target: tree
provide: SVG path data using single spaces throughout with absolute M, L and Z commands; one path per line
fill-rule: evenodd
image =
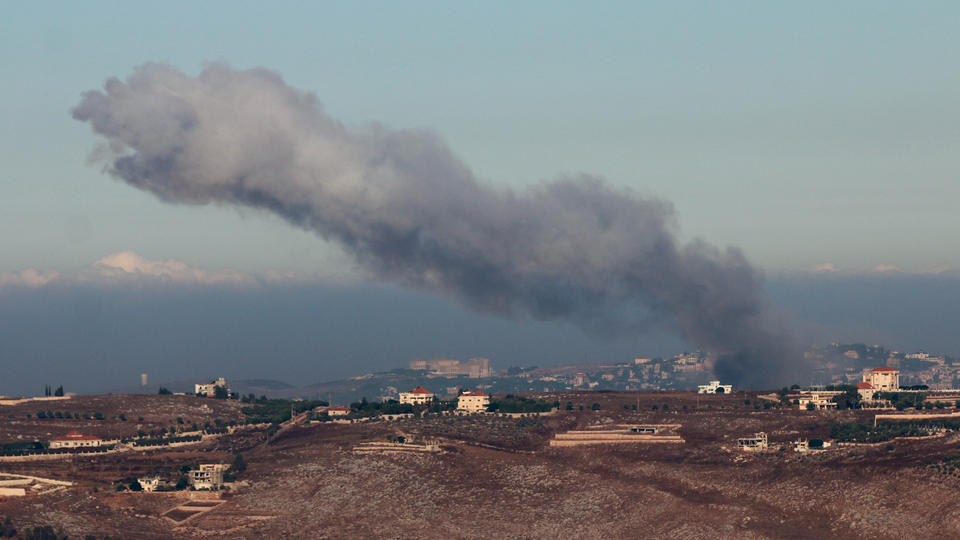
M 600 404 L 596 402 L 594 402 L 591 407 L 594 411 L 600 410 L 601 408 Z
M 218 385 L 219 386 L 215 386 L 214 393 L 214 397 L 217 399 L 229 399 L 229 394 L 226 388 Z
M 570 411 L 574 410 L 574 406 L 573 402 L 569 401 L 568 401 L 565 406 L 566 411 Z
M 170 390 L 165 387 L 161 386 L 158 391 L 158 395 L 171 395 L 172 393 Z
M 55 396 L 64 396 L 64 390 L 62 385 L 61 385 L 59 386 L 58 386 L 54 393 Z
M 174 489 L 178 491 L 186 489 L 189 485 L 189 481 L 186 476 L 181 476 L 178 480 L 174 488 Z
M 242 455 L 243 454 L 236 454 L 231 467 L 232 470 L 238 473 L 245 471 L 247 467 L 247 465 Z
M 132 479 L 129 483 L 128 487 L 130 491 L 139 492 L 139 491 L 143 491 L 143 489 L 141 485 L 137 479 Z
M 723 387 L 718 387 L 715 391 L 716 394 L 724 394 L 725 391 Z

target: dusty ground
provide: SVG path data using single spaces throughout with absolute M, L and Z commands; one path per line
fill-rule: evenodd
M 44 440 L 63 435 L 73 430 L 107 439 L 134 436 L 139 428 L 147 432 L 176 427 L 190 428 L 193 423 L 203 426 L 206 422 L 212 423 L 218 418 L 224 421 L 241 420 L 240 403 L 236 401 L 209 399 L 192 396 L 150 395 L 104 395 L 100 396 L 77 396 L 68 400 L 45 402 L 31 402 L 10 406 L 0 406 L 0 443 L 21 441 Z M 38 411 L 70 413 L 71 418 L 38 418 Z M 94 419 L 95 412 L 103 414 L 104 420 Z M 81 415 L 79 419 L 72 417 L 77 414 Z
M 573 401 L 576 410 L 534 419 L 439 419 L 358 425 L 318 424 L 289 428 L 270 438 L 263 432 L 239 434 L 183 451 L 159 451 L 140 455 L 79 458 L 71 463 L 0 464 L 0 471 L 77 480 L 75 489 L 26 499 L 0 499 L 0 516 L 9 516 L 22 527 L 49 523 L 72 537 L 90 534 L 142 538 L 193 537 L 461 538 L 491 536 L 506 538 L 947 538 L 960 538 L 960 478 L 926 466 L 960 450 L 958 435 L 834 449 L 822 453 L 802 455 L 778 448 L 757 456 L 735 451 L 735 438 L 766 430 L 773 446 L 785 445 L 799 436 L 827 438 L 831 422 L 873 418 L 866 413 L 753 409 L 754 395 L 701 398 L 689 393 L 643 393 L 636 411 L 637 394 L 582 394 L 548 396 L 548 400 Z M 146 494 L 114 493 L 111 484 L 127 477 L 150 473 L 173 474 L 182 463 L 229 461 L 235 452 L 243 452 L 249 467 L 216 507 L 186 504 L 189 492 Z M 612 422 L 681 423 L 686 445 L 550 449 L 546 443 L 555 431 Z M 446 451 L 439 455 L 361 456 L 349 452 L 354 443 L 402 434 L 414 438 L 439 438 Z M 175 508 L 211 508 L 202 513 Z M 589 410 L 596 401 L 602 410 Z

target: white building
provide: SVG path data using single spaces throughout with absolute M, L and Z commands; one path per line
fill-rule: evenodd
M 899 370 L 893 368 L 888 366 L 874 368 L 863 376 L 863 381 L 871 384 L 876 391 L 895 391 L 899 390 Z
M 457 410 L 472 413 L 482 412 L 486 410 L 490 402 L 490 396 L 480 391 L 464 391 L 458 398 Z
M 862 401 L 872 401 L 876 390 L 871 383 L 863 381 L 856 384 L 858 394 Z
M 344 416 L 349 414 L 351 410 L 347 407 L 341 406 L 335 406 L 327 409 L 326 411 L 329 416 Z
M 51 439 L 50 444 L 50 449 L 63 448 L 98 447 L 102 445 L 102 440 L 98 437 L 90 435 L 84 435 L 74 430 L 69 432 L 66 436 Z
M 743 438 L 739 438 L 737 442 L 739 449 L 747 451 L 765 451 L 768 447 L 768 442 L 767 435 L 765 432 L 761 432 L 754 435 L 754 437 Z
M 143 490 L 143 491 L 148 492 L 155 492 L 160 485 L 160 480 L 159 476 L 154 476 L 152 477 L 146 477 L 138 478 L 138 482 Z
M 832 400 L 836 392 L 825 393 L 811 392 L 806 392 L 801 394 L 796 398 L 800 409 L 802 410 L 812 408 L 818 410 L 837 408 L 838 404 Z
M 415 405 L 429 404 L 434 400 L 435 395 L 422 387 L 423 386 L 419 386 L 411 392 L 404 392 L 399 394 L 399 400 L 400 404 L 407 403 Z
M 718 379 L 705 385 L 698 385 L 698 393 L 703 394 L 729 394 L 733 392 L 733 388 L 732 385 L 722 385 Z
M 229 396 L 230 389 L 225 378 L 221 377 L 208 384 L 195 384 L 195 394 L 207 397 L 212 397 L 216 395 L 216 389 L 221 386 Z
M 229 465 L 221 464 L 200 464 L 198 468 L 190 471 L 190 475 L 189 479 L 192 486 L 196 489 L 209 489 L 214 490 L 218 489 L 222 486 L 224 473 L 227 469 Z

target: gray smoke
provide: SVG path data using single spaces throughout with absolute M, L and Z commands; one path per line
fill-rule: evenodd
M 89 90 L 72 112 L 75 119 L 86 122 L 109 143 L 96 153 L 112 175 L 167 202 L 193 204 L 230 204 L 265 209 L 344 247 L 362 267 L 381 280 L 452 296 L 472 308 L 503 315 L 572 321 L 590 332 L 608 335 L 642 331 L 667 324 L 679 330 L 686 339 L 717 356 L 716 375 L 741 385 L 759 386 L 790 382 L 799 363 L 784 332 L 770 324 L 762 277 L 737 248 L 722 250 L 700 241 L 679 245 L 672 206 L 664 201 L 642 198 L 590 176 L 568 177 L 517 192 L 484 184 L 433 132 L 391 129 L 375 125 L 352 131 L 325 113 L 315 96 L 287 86 L 278 74 L 265 69 L 235 70 L 221 63 L 210 65 L 194 78 L 167 65 L 150 63 L 140 67 L 124 81 L 110 78 L 103 91 Z

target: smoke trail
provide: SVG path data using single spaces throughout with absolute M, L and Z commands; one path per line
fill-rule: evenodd
M 125 80 L 109 79 L 103 91 L 89 90 L 72 112 L 75 119 L 86 122 L 110 144 L 100 152 L 110 174 L 167 202 L 193 204 L 223 203 L 265 209 L 344 247 L 362 266 L 380 279 L 454 297 L 472 308 L 505 315 L 570 320 L 590 331 L 605 333 L 637 332 L 665 322 L 675 326 L 691 342 L 717 356 L 716 374 L 742 385 L 783 384 L 797 365 L 784 334 L 768 323 L 769 312 L 762 290 L 763 278 L 736 248 L 721 250 L 699 241 L 679 246 L 672 206 L 664 201 L 641 198 L 589 176 L 565 178 L 517 192 L 485 186 L 439 137 L 426 131 L 392 130 L 376 125 L 352 132 L 326 114 L 314 96 L 287 86 L 277 74 L 264 69 L 236 70 L 215 62 L 195 78 L 162 64 L 144 64 Z

